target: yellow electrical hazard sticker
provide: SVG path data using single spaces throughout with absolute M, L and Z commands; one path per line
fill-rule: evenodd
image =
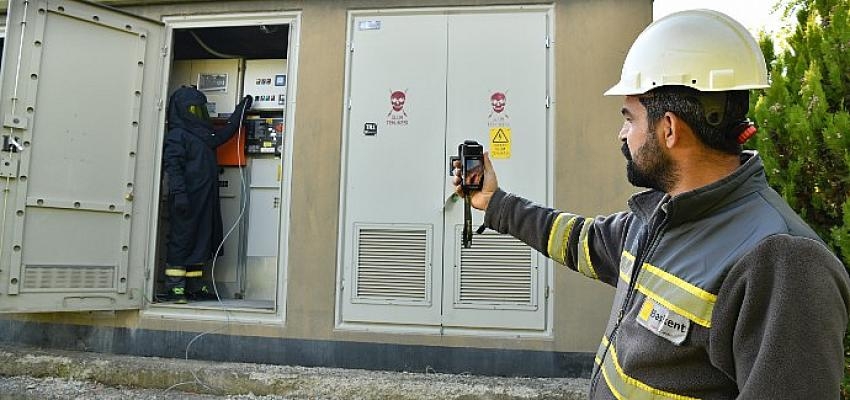
M 507 127 L 494 127 L 490 129 L 490 139 L 489 154 L 492 159 L 507 159 L 511 157 L 511 129 Z

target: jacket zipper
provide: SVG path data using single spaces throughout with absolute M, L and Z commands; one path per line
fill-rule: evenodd
M 617 316 L 617 319 L 608 337 L 608 344 L 599 361 L 603 364 L 609 348 L 615 344 L 618 331 L 626 312 L 634 298 L 633 294 L 636 290 L 637 279 L 641 270 L 640 266 L 643 264 L 643 260 L 647 258 L 654 250 L 660 241 L 661 233 L 667 222 L 667 214 L 665 211 L 664 218 L 656 224 L 650 223 L 644 232 L 644 243 L 649 243 L 639 248 L 632 269 L 629 283 L 626 294 Z M 591 381 L 590 399 L 595 395 L 602 367 L 601 363 L 595 375 Z

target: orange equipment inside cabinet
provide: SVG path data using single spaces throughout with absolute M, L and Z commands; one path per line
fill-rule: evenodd
M 226 142 L 217 148 L 217 158 L 219 166 L 245 166 L 247 162 L 244 150 L 246 143 L 246 128 L 243 123 L 238 134 L 234 135 Z M 214 129 L 220 129 L 227 123 L 227 119 L 221 118 L 213 118 L 213 125 Z

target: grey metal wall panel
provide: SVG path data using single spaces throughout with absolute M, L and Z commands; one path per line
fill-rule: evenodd
M 542 203 L 547 201 L 549 165 L 548 152 L 550 134 L 547 99 L 551 79 L 549 69 L 549 9 L 536 9 L 496 11 L 451 15 L 448 21 L 447 129 L 446 153 L 457 153 L 457 144 L 469 138 L 479 141 L 489 153 L 501 187 Z M 529 263 L 528 301 L 522 306 L 506 301 L 473 304 L 459 298 L 463 290 L 460 229 L 463 219 L 463 202 L 449 204 L 445 211 L 446 231 L 456 233 L 445 235 L 444 249 L 445 291 L 443 308 L 444 323 L 449 326 L 542 330 L 546 328 L 546 311 L 543 287 L 546 283 L 546 264 L 535 251 Z M 509 279 L 498 275 L 502 255 L 497 251 L 490 251 L 489 260 L 478 260 L 478 265 L 489 265 L 492 274 L 486 278 L 510 286 Z M 473 211 L 474 227 L 483 222 L 483 212 Z M 447 184 L 447 197 L 454 188 Z M 480 237 L 482 245 L 490 238 Z
M 140 132 L 143 126 L 152 129 L 159 114 L 150 112 L 159 96 L 155 89 L 159 71 L 162 26 L 100 7 L 74 1 L 34 2 L 12 1 L 9 20 L 27 22 L 15 25 L 16 46 L 6 46 L 8 61 L 16 67 L 4 69 L 2 98 L 3 134 L 17 138 L 21 145 L 18 152 L 3 152 L 0 157 L 18 168 L 6 170 L 4 175 L 9 205 L 3 215 L 2 269 L 4 273 L 2 311 L 36 311 L 139 308 L 142 280 L 131 279 L 130 264 L 143 269 L 144 247 L 134 248 L 138 253 L 131 263 L 131 234 L 135 215 L 136 169 L 140 162 L 139 153 L 140 135 L 154 135 L 155 131 Z M 137 238 L 136 243 L 146 243 L 146 238 Z M 150 221 L 136 219 L 144 226 Z
M 428 243 L 442 236 L 442 213 L 446 158 L 443 150 L 445 115 L 446 16 L 426 13 L 413 13 L 409 15 L 359 15 L 352 18 L 349 86 L 350 112 L 345 133 L 347 142 L 344 187 L 344 266 L 343 320 L 432 325 L 439 323 L 439 303 L 431 300 L 440 297 L 439 286 L 430 282 L 441 282 L 440 269 L 427 266 L 423 299 L 412 302 L 405 298 L 387 299 L 377 302 L 360 299 L 353 289 L 357 280 L 358 224 L 367 224 L 369 228 L 406 229 L 410 226 L 429 232 Z M 440 246 L 429 245 L 428 260 L 439 259 Z M 374 124 L 374 135 L 368 126 Z

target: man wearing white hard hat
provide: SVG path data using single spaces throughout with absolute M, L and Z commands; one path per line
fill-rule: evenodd
M 485 157 L 484 187 L 472 196 L 473 206 L 486 211 L 484 226 L 517 237 L 562 265 L 617 288 L 612 311 L 597 353 L 590 394 L 591 399 L 838 399 L 844 365 L 843 342 L 850 306 L 850 281 L 844 267 L 806 223 L 768 186 L 760 156 L 740 146 L 756 132 L 746 115 L 750 90 L 768 87 L 765 60 L 756 42 L 743 26 L 720 12 L 693 10 L 669 15 L 646 28 L 634 42 L 624 62 L 620 81 L 604 94 L 624 96 L 622 112 L 625 122 L 619 134 L 629 182 L 649 189 L 630 198 L 628 212 L 589 218 L 538 205 L 500 189 L 490 159 Z

